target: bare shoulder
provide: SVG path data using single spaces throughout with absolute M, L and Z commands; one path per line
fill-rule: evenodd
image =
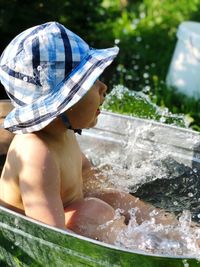
M 10 147 L 9 152 L 14 150 L 19 155 L 21 159 L 27 159 L 31 156 L 33 160 L 34 158 L 32 157 L 37 155 L 36 160 L 39 156 L 40 157 L 42 151 L 42 154 L 48 151 L 48 147 L 46 143 L 36 134 L 24 134 L 22 135 L 16 135 L 13 140 Z
M 15 157 L 15 162 L 19 163 L 18 164 L 19 170 L 17 171 L 21 172 L 22 170 L 25 171 L 28 169 L 32 176 L 36 172 L 40 170 L 44 170 L 45 168 L 49 170 L 48 173 L 54 168 L 55 170 L 57 163 L 56 165 L 56 160 L 53 152 L 47 142 L 37 134 L 25 134 L 23 135 L 16 135 L 13 140 L 9 149 L 9 155 L 11 155 L 11 158 Z

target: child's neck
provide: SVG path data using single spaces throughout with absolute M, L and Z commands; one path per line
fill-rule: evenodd
M 42 129 L 42 132 L 55 139 L 55 140 L 58 139 L 66 138 L 66 132 L 68 131 L 60 118 L 57 118 L 54 120 L 48 125 L 46 127 Z

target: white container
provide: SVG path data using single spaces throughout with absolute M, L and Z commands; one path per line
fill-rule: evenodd
M 167 84 L 176 88 L 180 92 L 188 96 L 193 97 L 200 100 L 200 23 L 187 21 L 180 24 L 177 33 L 177 38 L 178 38 L 176 46 L 169 69 L 166 80 Z

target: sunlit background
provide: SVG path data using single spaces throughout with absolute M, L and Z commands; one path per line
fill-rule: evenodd
M 82 1 L 76 0 L 71 1 L 67 0 L 28 0 L 24 1 L 20 0 L 0 0 L 0 51 L 1 53 L 11 39 L 23 30 L 29 27 L 49 21 L 58 21 L 79 35 L 84 39 L 92 46 L 98 48 L 103 48 L 118 45 L 120 48 L 120 53 L 118 57 L 101 78 L 108 83 L 111 94 L 103 108 L 116 112 L 138 116 L 144 118 L 152 118 L 159 121 L 200 130 L 200 106 L 199 101 L 185 95 L 166 85 L 166 77 L 176 44 L 177 40 L 176 33 L 181 22 L 186 21 L 200 21 L 200 0 L 181 0 L 177 1 L 165 0 L 93 0 Z M 7 97 L 2 86 L 0 92 L 0 98 Z

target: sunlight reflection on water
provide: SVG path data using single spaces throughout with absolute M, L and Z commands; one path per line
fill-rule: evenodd
M 198 162 L 188 165 L 178 160 L 174 156 L 174 152 L 166 142 L 157 142 L 156 137 L 153 133 L 153 125 L 146 125 L 143 127 L 139 127 L 132 129 L 131 126 L 126 129 L 128 141 L 123 143 L 122 148 L 118 153 L 114 150 L 99 156 L 94 154 L 90 155 L 94 164 L 102 169 L 103 176 L 107 176 L 107 181 L 101 178 L 101 173 L 97 178 L 102 187 L 114 187 L 129 192 L 138 197 L 168 211 L 175 212 L 179 219 L 178 225 L 165 225 L 155 224 L 153 218 L 138 225 L 135 219 L 134 210 L 130 211 L 131 215 L 131 219 L 126 230 L 122 231 L 119 235 L 117 240 L 116 245 L 132 249 L 137 249 L 154 253 L 169 255 L 188 255 L 196 258 L 200 258 L 200 251 L 197 240 L 200 239 L 200 228 L 195 228 L 191 226 L 191 220 L 199 221 L 200 215 L 200 209 L 199 205 L 200 193 L 198 189 L 200 185 L 199 177 L 200 175 L 200 166 Z M 193 146 L 198 145 L 199 139 L 195 140 L 195 138 L 189 135 L 183 142 L 187 142 L 191 138 Z M 88 187 L 92 187 L 91 183 Z

